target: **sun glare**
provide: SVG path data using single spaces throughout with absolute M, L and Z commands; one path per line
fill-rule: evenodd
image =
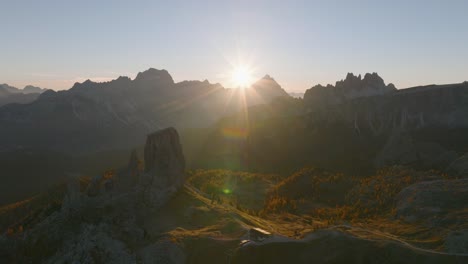
M 251 83 L 252 80 L 251 71 L 248 67 L 237 67 L 232 73 L 232 81 L 236 88 L 244 88 L 248 87 Z

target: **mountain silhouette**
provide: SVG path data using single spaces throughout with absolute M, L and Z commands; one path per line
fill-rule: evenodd
M 212 124 L 223 115 L 233 113 L 251 105 L 267 103 L 279 96 L 289 96 L 271 77 L 262 79 L 244 91 L 236 89 L 227 89 L 219 84 L 213 84 L 207 81 L 186 81 L 175 83 L 168 71 L 151 68 L 138 74 L 134 80 L 127 77 L 121 77 L 108 82 L 98 83 L 88 80 L 82 83 L 75 83 L 71 89 L 57 92 L 50 90 L 43 93 L 33 103 L 25 105 L 9 105 L 0 109 L 0 125 L 5 128 L 0 132 L 1 144 L 4 149 L 13 149 L 19 145 L 26 147 L 37 147 L 70 153 L 82 153 L 131 147 L 141 143 L 139 139 L 149 132 L 166 126 L 185 127 L 204 127 Z M 25 133 L 33 129 L 35 133 Z
M 7 84 L 0 84 L 0 106 L 12 103 L 16 103 L 23 104 L 29 103 L 37 99 L 40 94 L 47 90 L 47 89 L 42 88 L 29 85 L 21 89 L 11 86 Z

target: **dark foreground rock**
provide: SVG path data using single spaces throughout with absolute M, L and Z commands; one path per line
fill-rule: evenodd
M 238 249 L 234 256 L 232 263 L 338 263 L 447 263 L 466 263 L 468 256 L 457 256 L 440 253 L 425 251 L 408 247 L 398 242 L 379 240 L 370 240 L 358 238 L 345 233 L 331 230 L 323 230 L 312 233 L 304 239 L 299 241 L 272 242 L 268 243 L 248 244 Z
M 184 173 L 185 163 L 177 131 L 173 127 L 149 135 L 145 149 L 146 171 L 139 171 L 137 153 L 132 153 L 128 167 L 114 174 L 110 173 L 93 177 L 86 186 L 81 187 L 80 178 L 75 175 L 70 177 L 61 210 L 57 210 L 42 219 L 37 220 L 37 224 L 29 226 L 27 222 L 20 223 L 22 231 L 17 234 L 8 234 L 0 235 L 0 263 L 182 263 L 185 257 L 179 246 L 167 241 L 154 244 L 154 239 L 150 238 L 141 223 L 171 199 L 178 191 L 185 181 Z M 23 225 L 27 226 L 23 233 Z

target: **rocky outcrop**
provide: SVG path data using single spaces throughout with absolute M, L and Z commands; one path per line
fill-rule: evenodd
M 70 177 L 68 183 L 67 192 L 64 199 L 62 207 L 63 212 L 74 212 L 84 208 L 99 208 L 106 205 L 113 205 L 120 204 L 120 207 L 134 206 L 139 205 L 141 201 L 147 206 L 155 208 L 165 204 L 182 186 L 185 180 L 185 160 L 177 131 L 173 128 L 167 128 L 148 135 L 145 150 L 145 172 L 140 171 L 139 162 L 136 151 L 132 152 L 127 167 L 117 172 L 108 172 L 104 175 L 97 175 L 91 179 L 85 188 L 84 192 L 80 192 L 80 184 L 77 177 Z
M 177 131 L 171 127 L 156 132 L 152 134 L 148 135 L 144 150 L 145 172 L 142 177 L 140 184 L 144 191 L 145 201 L 153 206 L 157 206 L 164 202 L 183 185 L 185 178 L 185 160 Z
M 453 254 L 468 254 L 468 230 L 466 230 L 466 220 L 468 216 L 466 209 L 468 202 L 468 179 L 463 179 L 459 180 L 443 180 L 422 182 L 414 184 L 402 190 L 396 197 L 396 217 L 411 223 L 422 223 L 427 226 L 433 228 L 441 227 L 444 228 L 450 227 L 452 231 L 444 237 L 444 251 Z
M 396 197 L 396 216 L 408 222 L 424 222 L 430 226 L 464 224 L 468 216 L 466 210 L 466 206 L 468 203 L 468 179 L 461 179 L 459 180 L 445 180 L 429 181 L 417 183 L 403 189 Z
M 161 181 L 180 186 L 184 180 L 185 160 L 177 131 L 173 127 L 167 128 L 148 135 L 144 150 L 145 168 L 145 172 L 150 174 L 157 178 L 157 181 Z
M 143 247 L 144 243 L 149 243 L 148 235 L 141 223 L 141 219 L 151 215 L 152 209 L 158 209 L 165 204 L 180 188 L 183 184 L 185 179 L 185 160 L 177 131 L 173 128 L 167 128 L 148 135 L 145 150 L 145 171 L 141 173 L 136 151 L 132 152 L 128 166 L 117 172 L 107 172 L 103 175 L 98 175 L 91 179 L 82 193 L 80 189 L 80 182 L 78 176 L 70 176 L 61 210 L 53 213 L 28 231 L 24 244 L 14 245 L 20 247 L 30 247 L 29 243 L 34 243 L 40 238 L 41 243 L 53 245 L 55 251 L 41 252 L 36 256 L 27 256 L 49 261 L 45 263 L 66 263 L 70 262 L 91 263 L 136 263 L 137 259 L 142 263 L 184 263 L 186 257 L 184 251 L 177 245 L 168 241 L 159 241 Z M 28 262 L 26 257 L 21 256 L 17 259 L 14 253 L 16 249 L 11 249 L 7 256 L 18 262 Z M 137 252 L 130 250 L 137 245 L 142 248 Z

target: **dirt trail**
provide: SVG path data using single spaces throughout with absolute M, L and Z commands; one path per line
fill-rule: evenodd
M 224 212 L 228 212 L 233 213 L 233 217 L 239 217 L 235 220 L 240 220 L 242 223 L 252 227 L 260 227 L 270 232 L 275 233 L 282 234 L 278 228 L 273 223 L 269 221 L 246 213 L 228 204 L 222 203 L 213 203 L 210 199 L 206 198 L 206 195 L 199 190 L 194 187 L 189 185 L 190 184 L 185 184 L 184 187 L 185 191 L 205 204 L 209 207 L 215 210 Z
M 290 236 L 296 229 L 295 225 L 289 225 L 279 224 L 272 221 L 248 214 L 228 204 L 212 203 L 212 201 L 206 197 L 207 195 L 189 184 L 185 184 L 184 188 L 187 193 L 199 200 L 214 210 L 232 213 L 236 220 L 245 225 L 252 227 L 259 227 L 275 234 L 286 236 Z M 417 247 L 402 239 L 394 235 L 377 230 L 373 230 L 360 227 L 356 227 L 349 225 L 338 225 L 326 227 L 329 229 L 333 229 L 348 233 L 360 238 L 370 240 L 383 240 L 392 241 L 400 244 L 413 250 L 436 254 L 445 255 L 468 256 L 468 254 L 450 254 L 443 252 Z M 309 229 L 314 231 L 317 227 L 317 225 L 323 225 L 323 223 L 319 221 L 315 221 L 310 224 L 306 224 L 304 220 L 301 224 L 303 230 Z

